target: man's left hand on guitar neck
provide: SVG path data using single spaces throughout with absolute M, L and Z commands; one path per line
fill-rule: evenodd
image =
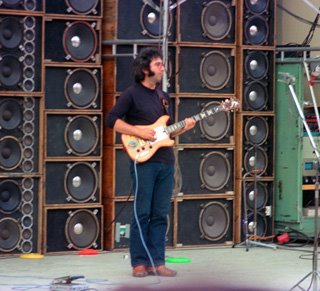
M 183 128 L 172 133 L 171 133 L 170 137 L 172 138 L 176 136 L 180 135 L 187 131 L 195 127 L 196 121 L 192 118 L 186 118 L 185 120 L 184 118 L 185 126 Z

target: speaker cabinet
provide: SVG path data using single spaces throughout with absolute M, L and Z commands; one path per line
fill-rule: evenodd
M 28 16 L 18 16 L 0 15 L 0 43 L 1 47 L 0 58 L 0 90 L 7 91 L 19 91 L 26 92 L 41 91 L 41 61 L 42 57 L 41 50 L 41 45 L 42 41 L 41 36 L 42 26 L 40 17 Z
M 133 62 L 133 55 L 129 55 L 133 53 L 132 46 L 127 45 L 117 46 L 117 52 L 123 54 L 130 54 L 127 56 L 116 58 L 116 91 L 121 92 L 130 86 L 134 81 L 131 70 Z M 175 47 L 170 47 L 169 45 L 168 50 L 168 66 L 167 70 L 168 88 L 168 92 L 175 92 L 175 56 L 176 52 Z M 138 46 L 137 49 L 139 51 L 144 47 L 142 46 Z
M 45 202 L 47 205 L 58 204 L 71 204 L 94 203 L 100 203 L 101 201 L 100 193 L 101 185 L 100 187 L 101 175 L 100 162 L 93 161 L 91 162 L 77 161 L 79 162 L 46 162 L 46 171 L 45 189 L 46 197 Z
M 242 213 L 242 240 L 246 240 L 246 231 L 248 236 L 253 236 L 255 235 L 263 237 L 271 236 L 274 230 L 273 219 L 274 214 L 273 211 L 273 194 L 274 190 L 272 181 L 263 181 L 258 178 L 256 182 L 252 179 L 251 181 L 242 181 L 242 185 L 245 196 L 245 201 L 242 203 L 246 203 L 247 208 L 247 212 L 245 214 L 243 206 Z
M 179 57 L 179 66 L 180 68 L 178 76 L 179 88 L 180 92 L 215 93 L 219 94 L 226 93 L 230 94 L 234 93 L 234 75 L 235 67 L 234 49 L 230 48 L 216 48 L 194 47 L 181 47 Z
M 211 245 L 227 245 L 232 244 L 233 238 L 233 200 L 225 199 L 199 199 L 194 197 L 190 199 L 177 200 L 177 246 L 179 247 Z
M 46 116 L 47 150 L 46 148 L 47 157 L 59 157 L 66 156 L 70 157 L 75 156 L 89 156 L 87 155 L 97 156 L 101 156 L 101 114 L 89 115 L 74 115 L 52 114 L 47 114 Z
M 38 190 L 38 179 L 25 177 L 26 178 L 15 178 L 0 178 L 0 254 L 13 254 L 37 252 L 38 250 L 38 199 L 39 195 Z
M 181 192 L 186 195 L 193 194 L 213 194 L 224 193 L 233 194 L 234 188 L 234 165 L 233 167 L 234 159 L 234 155 L 233 150 L 217 148 L 212 149 L 192 148 L 186 148 L 183 150 L 179 151 L 178 160 L 181 173 Z
M 158 9 L 163 4 L 161 0 L 155 0 L 151 2 L 155 4 L 155 8 L 146 1 L 119 0 L 117 9 L 117 38 L 120 39 L 130 40 L 131 39 L 158 39 L 164 36 L 163 30 L 163 26 L 162 22 L 163 18 Z M 175 13 L 176 9 L 172 9 L 169 14 L 168 35 L 170 41 L 174 41 L 176 37 L 175 34 Z M 173 4 L 177 1 L 172 1 Z
M 32 173 L 38 171 L 38 157 L 39 117 L 39 103 L 37 99 L 32 97 L 22 97 L 18 98 L 12 97 L 0 97 L 0 125 L 1 129 L 0 134 L 0 169 L 4 171 L 19 173 Z
M 46 208 L 45 214 L 46 216 L 46 243 L 44 248 L 46 253 L 62 252 L 67 251 L 76 251 L 89 248 L 93 248 L 99 250 L 101 249 L 102 241 L 102 226 L 101 219 L 103 215 L 101 206 L 97 207 L 77 208 L 66 208 L 54 209 Z
M 80 68 L 76 67 L 67 69 L 64 67 L 46 67 L 46 72 L 45 76 L 46 84 L 45 94 L 46 94 L 45 104 L 47 109 L 82 109 L 101 110 L 101 91 L 102 93 L 101 84 L 102 76 L 101 67 L 91 68 Z
M 252 50 L 242 50 L 243 56 L 243 86 L 242 90 L 243 100 L 243 110 L 250 111 L 268 111 L 273 110 L 274 71 L 274 51 Z
M 102 0 L 88 0 L 84 1 L 70 0 L 57 0 L 55 1 L 46 1 L 46 13 L 51 14 L 66 14 L 71 15 L 88 16 L 92 17 L 97 16 L 101 16 L 102 7 Z
M 131 222 L 133 218 L 134 212 L 134 201 L 115 201 L 115 211 L 114 234 L 114 246 L 116 249 L 127 248 L 131 245 L 129 243 L 130 237 L 130 232 Z M 173 237 L 174 215 L 174 205 L 175 204 L 171 203 L 171 207 L 167 216 L 167 221 L 166 242 L 166 246 L 173 246 Z
M 274 46 L 274 38 L 275 4 L 275 0 L 258 0 L 260 1 L 243 0 L 243 45 L 268 46 Z
M 34 0 L 2 0 L 0 4 L 0 8 L 3 9 L 25 10 L 32 12 L 33 11 L 39 11 L 43 9 L 42 5 L 42 1 Z
M 99 20 L 94 21 L 76 20 L 74 21 L 70 20 L 46 19 L 45 24 L 45 62 L 66 62 L 89 63 L 99 63 L 101 58 L 101 42 L 100 37 L 101 21 Z
M 244 143 L 243 147 L 244 151 L 243 156 L 243 163 L 245 172 L 251 174 L 249 175 L 254 175 L 255 171 L 258 176 L 273 176 L 273 171 L 274 165 L 273 154 L 274 134 L 273 130 L 274 124 L 274 120 L 272 116 L 244 116 L 244 124 L 243 128 L 244 132 Z
M 196 0 L 192 1 L 188 1 L 182 5 L 179 6 L 180 10 L 180 42 L 200 42 L 231 43 L 235 43 L 235 29 L 236 25 L 235 20 L 236 8 L 234 2 L 229 0 L 215 1 L 211 1 L 205 2 L 201 0 Z
M 187 132 L 179 136 L 179 144 L 229 144 L 234 142 L 234 132 L 233 134 L 234 123 L 233 112 L 219 111 L 197 123 L 193 130 Z M 178 120 L 183 120 L 187 117 L 190 117 L 200 113 L 203 113 L 209 110 L 213 110 L 219 107 L 222 99 L 194 98 L 187 98 L 179 97 L 178 116 Z

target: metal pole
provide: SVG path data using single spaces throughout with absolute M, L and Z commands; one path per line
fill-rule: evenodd
M 165 67 L 165 71 L 163 75 L 162 84 L 162 90 L 166 92 L 167 92 L 168 84 L 167 76 L 168 62 L 168 29 L 169 9 L 169 0 L 164 0 L 163 7 L 163 33 L 162 48 L 163 60 Z

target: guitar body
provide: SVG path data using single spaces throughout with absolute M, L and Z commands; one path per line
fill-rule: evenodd
M 137 162 L 141 163 L 149 160 L 160 147 L 169 147 L 174 145 L 174 140 L 170 139 L 170 136 L 165 131 L 167 123 L 170 117 L 168 115 L 164 115 L 159 118 L 155 123 L 150 125 L 144 126 L 137 125 L 136 127 L 143 128 L 148 128 L 152 129 L 156 132 L 155 135 L 156 140 L 152 142 L 153 141 L 147 141 L 142 139 L 135 136 L 123 134 L 121 135 L 121 139 L 125 149 L 127 153 L 132 160 L 137 160 Z

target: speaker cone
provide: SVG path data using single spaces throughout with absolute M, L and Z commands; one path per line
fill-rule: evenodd
M 230 219 L 229 214 L 226 208 L 226 206 L 219 202 L 210 202 L 203 206 L 199 216 L 199 227 L 202 235 L 201 237 L 211 241 L 216 241 L 222 239 L 226 234 L 229 228 Z
M 65 95 L 69 102 L 69 105 L 73 106 L 77 108 L 87 108 L 90 106 L 96 106 L 95 101 L 98 95 L 99 91 L 99 84 L 97 79 L 95 75 L 92 71 L 85 69 L 76 69 L 69 74 L 65 81 Z
M 245 0 L 245 5 L 247 10 L 252 13 L 257 14 L 262 14 L 262 13 L 266 12 L 269 4 L 269 0 Z
M 65 0 L 67 5 L 68 5 L 70 10 L 77 14 L 88 14 L 92 12 L 96 13 L 95 9 L 97 5 L 99 2 L 99 0 Z
M 269 133 L 269 127 L 267 122 L 265 118 L 256 116 L 248 119 L 245 124 L 245 135 L 247 142 L 251 143 L 252 144 L 259 145 L 265 142 L 268 137 Z
M 230 62 L 226 56 L 226 55 L 221 52 L 217 51 L 211 51 L 204 56 L 201 62 L 200 67 L 200 74 L 203 85 L 207 87 L 212 90 L 219 90 L 223 88 L 228 82 L 230 78 L 231 72 L 231 67 Z
M 0 81 L 1 85 L 7 88 L 13 87 L 17 85 L 21 81 L 22 75 L 22 65 L 21 63 L 16 57 L 8 55 L 4 55 L 0 60 Z
M 266 106 L 267 102 L 269 98 L 266 86 L 268 86 L 259 81 L 252 81 L 245 87 L 244 94 L 244 98 L 245 104 L 249 110 L 258 111 L 263 110 Z
M 21 239 L 21 227 L 18 222 L 18 221 L 12 218 L 4 218 L 0 220 L 0 251 L 7 252 L 9 252 L 17 248 Z
M 260 147 L 256 148 L 252 147 L 245 153 L 244 160 L 244 164 L 246 172 L 250 172 L 252 174 L 257 173 L 257 175 L 261 175 L 264 174 L 267 168 L 268 164 L 268 157 L 266 152 Z
M 220 190 L 226 185 L 229 180 L 230 176 L 230 163 L 226 156 L 222 153 L 213 151 L 203 157 L 200 166 L 200 177 L 204 187 L 210 190 Z
M 9 180 L 5 180 L 0 183 L 0 212 L 9 213 L 11 213 L 17 210 L 20 205 L 22 197 L 22 194 L 20 188 L 16 182 Z
M 208 36 L 211 40 L 220 40 L 228 36 L 232 26 L 232 16 L 229 9 L 227 5 L 220 1 L 212 1 L 206 5 L 202 12 L 201 19 L 202 28 L 204 32 L 204 36 Z
M 229 112 L 220 111 L 220 112 L 214 114 L 200 121 L 200 127 L 201 131 L 206 138 L 210 140 L 219 140 L 223 138 L 227 133 L 230 127 L 230 116 Z M 205 107 L 203 108 L 202 112 L 212 109 L 218 106 L 219 106 L 219 102 L 209 102 L 211 103 L 207 103 Z
M 22 41 L 23 37 L 22 25 L 20 23 L 17 18 L 11 17 L 6 17 L 0 20 L 0 43 L 3 48 L 11 49 L 18 48 Z
M 265 207 L 268 200 L 268 192 L 266 187 L 263 183 L 259 182 L 257 182 L 257 188 L 255 192 L 254 182 L 251 182 L 246 184 L 246 202 L 249 209 L 254 209 L 259 210 Z M 255 207 L 256 204 L 256 209 Z
M 14 130 L 15 129 L 21 124 L 23 116 L 21 105 L 16 101 L 7 99 L 0 103 L 0 129 L 10 130 Z
M 73 248 L 78 249 L 88 248 L 95 245 L 97 239 L 100 231 L 99 222 L 96 216 L 96 211 L 90 211 L 85 209 L 81 209 L 74 212 L 70 212 L 65 227 L 65 232 L 67 240 L 69 243 L 69 248 Z
M 69 23 L 64 32 L 63 39 L 63 43 L 64 49 L 67 55 L 67 59 L 70 58 L 75 61 L 83 62 L 88 61 L 91 57 L 92 59 L 97 47 L 97 37 L 95 32 L 91 25 L 85 22 L 79 21 L 75 21 L 77 22 Z
M 98 143 L 99 137 L 99 132 L 97 126 L 92 119 L 92 118 L 84 116 L 75 116 L 77 117 L 71 118 L 65 130 L 65 140 L 70 152 L 71 152 L 77 155 L 85 155 L 91 153 L 95 148 Z
M 266 76 L 268 72 L 269 64 L 267 57 L 267 56 L 264 52 L 258 51 L 249 52 L 245 59 L 245 70 L 247 75 L 252 78 L 256 80 L 259 80 Z
M 143 27 L 142 34 L 146 34 L 150 37 L 154 38 L 158 38 L 163 37 L 163 28 L 162 19 L 159 11 L 158 11 L 153 8 L 148 4 L 144 4 L 141 9 L 140 14 L 140 22 L 142 29 Z M 170 29 L 172 22 L 172 17 L 171 13 L 169 13 L 168 26 L 168 31 L 170 31 Z M 159 7 L 160 5 L 160 1 L 158 0 L 154 0 L 153 2 Z
M 86 202 L 91 199 L 94 199 L 94 195 L 97 189 L 98 185 L 98 178 L 97 174 L 92 165 L 88 163 L 75 163 L 69 168 L 65 175 L 64 183 L 66 192 L 70 199 L 76 202 Z
M 21 162 L 22 158 L 22 149 L 21 145 L 18 141 L 18 140 L 12 137 L 7 137 L 0 139 L 0 168 L 7 170 L 11 170 L 17 167 L 18 167 Z
M 263 214 L 259 213 L 257 213 L 257 216 L 256 221 L 255 221 L 253 213 L 250 213 L 247 218 L 248 222 L 248 234 L 252 235 L 256 235 L 262 237 L 266 235 L 267 229 L 267 222 L 266 218 Z
M 244 32 L 245 36 L 245 41 L 250 44 L 255 45 L 260 45 L 264 44 L 267 40 L 269 35 L 269 31 L 268 24 L 265 18 L 264 18 L 260 16 L 253 16 L 248 19 L 245 24 Z

